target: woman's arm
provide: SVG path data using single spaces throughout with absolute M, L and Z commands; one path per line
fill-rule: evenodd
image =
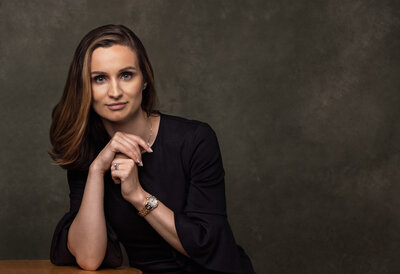
M 107 237 L 106 224 L 104 212 L 104 174 L 93 166 L 91 166 L 89 171 L 81 205 L 79 210 L 75 218 L 70 227 L 68 234 L 68 248 L 73 255 L 74 255 L 79 266 L 86 270 L 96 270 L 102 262 L 105 256 L 107 245 Z
M 189 264 L 193 270 L 200 266 L 209 270 L 227 273 L 255 273 L 249 258 L 242 248 L 237 245 L 228 221 L 226 212 L 225 183 L 224 179 L 225 173 L 223 166 L 222 159 L 216 134 L 208 124 L 202 123 L 193 131 L 193 136 L 187 135 L 186 147 L 182 151 L 182 161 L 187 164 L 187 169 L 190 179 L 183 210 L 173 212 L 162 204 L 157 206 L 152 212 L 145 216 L 146 219 L 158 233 L 176 249 L 175 255 L 178 264 L 184 268 Z M 145 205 L 143 196 L 138 200 L 142 203 L 134 205 L 139 211 Z M 203 272 L 203 269 L 198 269 L 198 273 Z M 197 265 L 189 263 L 193 260 Z M 186 258 L 189 253 L 190 261 Z M 180 256 L 181 253 L 187 256 Z
M 138 136 L 131 135 L 118 132 L 114 134 L 108 143 L 93 161 L 90 166 L 86 184 L 80 208 L 69 230 L 68 237 L 68 248 L 75 257 L 78 264 L 83 268 L 87 270 L 96 270 L 101 264 L 105 257 L 107 249 L 107 230 L 104 209 L 104 174 L 110 167 L 110 163 L 118 153 L 123 153 L 134 159 L 140 160 L 141 156 L 139 146 L 150 152 L 151 150 L 147 143 Z M 136 142 L 136 146 L 132 148 L 132 143 L 126 141 L 131 138 Z
M 173 247 L 185 256 L 190 257 L 184 249 L 179 239 L 175 226 L 174 216 L 174 212 L 166 206 L 160 201 L 158 201 L 158 206 L 144 217 L 148 222 L 159 234 L 162 237 Z M 136 193 L 131 196 L 132 198 L 127 200 L 139 211 L 145 206 L 146 201 L 146 197 L 151 195 L 142 188 L 140 186 L 139 189 Z
M 50 260 L 52 264 L 60 266 L 64 265 L 75 266 L 80 266 L 77 262 L 76 257 L 71 252 L 68 246 L 68 236 L 69 230 L 80 208 L 89 172 L 89 170 L 67 170 L 67 179 L 69 187 L 70 209 L 58 222 L 55 228 L 51 242 L 50 254 Z M 101 266 L 114 268 L 122 265 L 123 257 L 119 241 L 113 228 L 106 218 L 107 244 L 106 253 Z

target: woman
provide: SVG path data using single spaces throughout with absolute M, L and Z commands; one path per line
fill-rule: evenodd
M 106 25 L 90 31 L 81 41 L 74 55 L 62 98 L 53 110 L 50 137 L 53 148 L 49 153 L 55 163 L 66 169 L 70 193 L 70 210 L 59 222 L 54 232 L 50 253 L 51 263 L 58 265 L 75 265 L 88 270 L 95 270 L 101 267 L 119 267 L 122 263 L 122 255 L 119 242 L 123 244 L 129 258 L 129 265 L 148 273 L 254 273 L 250 260 L 241 247 L 236 244 L 226 215 L 223 165 L 216 134 L 207 123 L 166 114 L 154 109 L 156 98 L 152 68 L 142 43 L 132 31 L 123 25 Z

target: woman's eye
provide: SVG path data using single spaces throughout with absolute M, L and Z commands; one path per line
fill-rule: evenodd
M 126 72 L 122 73 L 122 78 L 126 80 L 130 79 L 132 77 L 132 73 L 130 72 Z
M 93 79 L 96 83 L 100 83 L 104 80 L 104 76 L 100 75 L 93 78 Z

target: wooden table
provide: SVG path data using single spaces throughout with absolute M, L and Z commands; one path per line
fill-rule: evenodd
M 51 263 L 50 260 L 0 260 L 0 273 L 11 274 L 56 274 L 83 273 L 96 272 L 83 270 L 77 267 L 71 266 L 56 266 Z M 96 273 L 125 274 L 143 274 L 140 270 L 126 266 L 122 266 L 114 269 L 105 269 L 97 270 Z

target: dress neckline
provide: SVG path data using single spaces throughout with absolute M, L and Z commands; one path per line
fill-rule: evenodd
M 159 137 L 161 132 L 162 132 L 163 121 L 164 115 L 163 113 L 159 112 L 160 116 L 160 118 L 157 134 L 155 139 L 153 143 L 150 147 L 153 149 L 157 144 L 159 139 L 160 139 Z

